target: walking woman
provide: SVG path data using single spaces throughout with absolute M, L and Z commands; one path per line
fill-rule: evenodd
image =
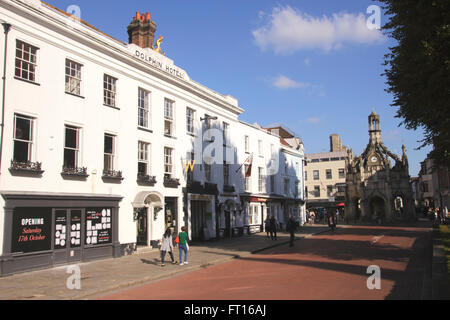
M 166 253 L 168 252 L 172 261 L 172 265 L 177 263 L 174 258 L 173 253 L 173 245 L 172 236 L 170 228 L 168 228 L 164 234 L 162 239 L 161 250 L 161 267 L 165 266 L 164 261 Z
M 182 233 L 181 231 L 178 236 L 179 238 L 179 257 L 180 265 L 187 264 L 188 264 L 187 260 L 188 254 L 188 243 L 187 245 L 188 236 L 186 232 L 186 228 L 184 225 L 181 229 Z M 183 260 L 182 253 L 184 252 L 185 256 L 184 257 L 184 263 Z

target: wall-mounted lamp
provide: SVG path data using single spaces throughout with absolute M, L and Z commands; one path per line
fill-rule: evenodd
M 205 121 L 205 120 L 209 121 L 210 120 L 214 120 L 214 121 L 218 119 L 218 117 L 216 116 L 214 117 L 206 115 L 205 116 L 204 118 L 200 118 L 200 121 Z
M 161 211 L 162 211 L 163 208 L 161 207 L 154 207 L 154 220 L 156 221 L 158 217 L 158 213 Z

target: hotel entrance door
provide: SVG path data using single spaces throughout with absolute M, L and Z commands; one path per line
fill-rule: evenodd
M 148 212 L 147 208 L 140 208 L 137 214 L 137 240 L 136 244 L 142 246 L 148 246 Z

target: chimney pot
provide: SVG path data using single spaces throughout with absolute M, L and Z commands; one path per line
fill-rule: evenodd
M 137 11 L 135 17 L 128 27 L 129 42 L 138 46 L 142 48 L 153 48 L 154 38 L 154 34 L 156 30 L 156 24 L 151 20 L 151 16 L 150 12 L 146 12 L 142 13 Z

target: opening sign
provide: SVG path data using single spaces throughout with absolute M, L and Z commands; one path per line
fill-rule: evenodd
M 49 208 L 16 208 L 13 213 L 12 235 L 11 252 L 14 253 L 25 253 L 51 250 L 51 230 L 52 222 L 51 224 L 52 210 Z

